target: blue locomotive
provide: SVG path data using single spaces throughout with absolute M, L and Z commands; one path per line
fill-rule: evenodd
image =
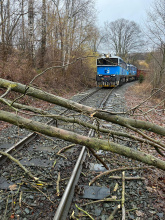
M 97 84 L 99 87 L 114 87 L 117 85 L 121 85 L 125 82 L 130 81 L 136 79 L 137 72 L 137 68 L 134 66 L 130 64 L 125 63 L 121 58 L 116 56 L 110 57 L 106 57 L 100 58 L 97 59 L 97 74 L 96 78 Z

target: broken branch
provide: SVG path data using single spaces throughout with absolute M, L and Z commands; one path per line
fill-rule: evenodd
M 14 162 L 22 169 L 23 169 L 26 174 L 30 176 L 29 177 L 36 181 L 40 180 L 38 179 L 40 178 L 36 178 L 36 177 L 32 175 L 32 173 L 23 166 L 19 161 L 19 160 L 16 159 L 9 154 L 5 152 L 0 151 L 0 154 L 6 156 L 7 157 Z
M 121 202 L 122 206 L 122 220 L 125 220 L 125 171 L 123 171 L 122 174 L 122 198 Z
M 20 127 L 35 131 L 37 131 L 44 134 L 62 139 L 78 144 L 93 148 L 96 150 L 110 151 L 136 160 L 140 161 L 147 164 L 152 165 L 163 170 L 165 170 L 165 161 L 164 161 L 153 156 L 149 154 L 141 152 L 137 150 L 121 145 L 105 140 L 101 140 L 97 138 L 92 138 L 81 135 L 73 132 L 58 128 L 39 122 L 21 117 L 21 116 L 0 110 L 0 119 Z
M 115 172 L 119 171 L 132 170 L 137 170 L 144 169 L 153 168 L 151 166 L 149 167 L 123 167 L 111 170 L 106 171 L 100 174 L 95 177 L 90 181 L 89 186 L 91 186 L 97 179 L 109 174 Z

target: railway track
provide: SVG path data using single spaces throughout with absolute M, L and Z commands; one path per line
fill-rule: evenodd
M 84 220 L 88 219 L 103 220 L 110 219 L 110 215 L 116 210 L 115 219 L 122 219 L 122 210 L 117 208 L 121 204 L 122 188 L 121 172 L 117 171 L 112 174 L 114 176 L 104 176 L 97 179 L 89 186 L 90 181 L 98 175 L 106 170 L 106 169 L 93 154 L 90 154 L 86 148 L 81 146 L 74 146 L 70 143 L 56 138 L 51 138 L 36 134 L 35 133 L 33 141 L 29 140 L 28 144 L 23 143 L 20 151 L 21 146 L 11 151 L 15 156 L 24 165 L 42 182 L 38 185 L 27 177 L 18 166 L 2 157 L 3 161 L 0 172 L 1 175 L 0 180 L 0 219 L 11 219 L 27 220 L 31 219 L 58 220 L 77 219 Z M 134 179 L 125 182 L 125 197 L 126 219 L 161 219 L 162 213 L 153 214 L 159 212 L 153 208 L 153 203 L 156 198 L 150 193 L 146 189 L 142 170 L 126 170 L 125 175 Z M 74 101 L 81 101 L 85 104 L 97 108 L 102 108 L 108 111 L 119 112 L 125 111 L 126 108 L 123 96 L 126 88 L 130 85 L 127 84 L 121 87 L 113 89 L 115 90 L 102 89 L 98 91 L 94 91 L 78 95 L 73 97 Z M 120 143 L 135 149 L 139 147 L 137 141 L 133 142 L 128 139 L 119 139 L 116 137 L 101 133 L 91 131 L 79 125 L 75 125 L 63 122 L 57 122 L 58 126 L 65 129 L 71 130 L 84 135 L 96 135 L 97 137 Z M 97 155 L 103 160 L 110 170 L 117 169 L 124 166 L 130 167 L 142 165 L 127 158 L 107 152 L 98 151 Z M 7 137 L 0 140 L 0 144 L 6 142 L 8 145 L 16 141 L 18 134 L 23 140 L 26 133 L 17 128 L 17 132 L 9 131 L 4 132 Z M 121 131 L 123 130 L 119 126 L 100 120 L 99 122 L 101 127 Z M 69 115 L 74 112 L 65 112 L 66 109 L 59 107 L 56 111 Z M 60 148 L 73 146 L 65 152 L 58 154 Z M 89 120 L 86 116 L 77 115 L 80 119 Z
M 15 155 L 17 159 L 21 161 L 21 163 L 29 168 L 33 173 L 34 167 L 40 167 L 41 171 L 44 167 L 50 166 L 51 169 L 55 167 L 60 168 L 58 167 L 64 166 L 65 162 L 64 163 L 65 158 L 63 159 L 60 155 L 60 160 L 64 160 L 59 163 L 52 159 L 51 154 L 53 158 L 54 154 L 51 153 L 52 143 L 48 146 L 41 146 L 37 149 L 36 145 L 39 143 L 43 142 L 44 137 L 37 134 L 33 132 L 34 133 L 29 133 L 25 138 L 24 135 L 20 135 L 20 137 L 21 137 L 19 141 L 13 145 L 10 143 L 3 144 L 0 146 L 1 150 L 5 150 L 8 154 Z M 21 181 L 22 176 L 20 174 L 16 176 L 12 174 L 7 175 L 6 171 L 1 171 L 0 185 L 0 189 L 3 190 L 9 190 L 10 187 L 14 186 L 17 188 L 13 190 L 19 189 L 15 186 L 23 183 Z M 24 212 L 24 211 L 19 212 L 18 207 L 14 208 L 13 204 L 11 209 L 11 206 L 4 214 L 4 218 L 9 215 L 13 215 L 16 218 L 22 215 L 19 215 Z M 94 94 L 99 92 L 102 89 L 98 88 L 97 88 L 86 94 L 81 94 L 79 98 L 78 98 L 80 103 L 81 103 L 93 96 Z M 5 156 L 0 156 L 0 165 L 6 168 L 8 165 L 12 167 L 13 163 L 9 162 Z M 60 108 L 61 115 L 66 114 L 68 114 L 68 110 Z M 30 211 L 33 209 L 31 206 L 31 210 L 25 208 L 25 215 L 26 214 L 32 213 Z M 37 154 L 37 156 L 33 156 L 35 150 L 39 152 L 41 157 L 39 158 Z M 58 123 L 61 128 L 65 127 L 65 124 L 62 124 Z M 13 135 L 12 137 L 18 137 L 15 139 L 19 140 L 19 135 Z M 103 89 L 102 91 L 102 96 L 105 96 L 106 90 L 103 93 Z M 75 157 L 79 157 L 78 156 L 79 153 L 75 152 Z M 52 139 L 49 141 L 54 143 L 57 142 Z M 24 189 L 26 184 L 26 186 L 28 185 L 24 181 Z M 47 123 L 54 123 L 52 120 Z M 2 212 L 3 213 L 3 207 L 0 207 Z M 10 198 L 10 192 L 12 191 L 9 191 L 8 195 Z M 62 142 L 64 141 L 58 140 L 58 142 Z M 17 181 L 12 181 L 14 180 L 12 179 L 17 179 Z M 15 170 L 18 167 L 14 167 Z M 7 137 L 11 140 L 12 138 Z M 9 177 L 14 176 L 14 178 Z M 64 188 L 65 186 L 67 184 L 64 184 Z M 9 146 L 7 150 L 6 148 Z M 47 181 L 44 179 L 43 177 L 44 181 Z M 47 219 L 51 219 L 51 217 L 49 218 Z M 19 153 L 22 152 L 23 150 L 23 153 Z M 56 183 L 55 186 L 53 187 L 56 187 Z M 3 217 L 3 214 L 2 215 L 1 217 Z M 55 174 L 57 174 L 56 171 Z M 42 149 L 41 151 L 39 150 Z M 50 158 L 49 156 L 50 153 Z M 31 184 L 33 183 L 28 183 Z M 3 196 L 2 199 L 3 201 Z M 6 203 L 7 205 L 7 200 Z
M 54 218 L 54 220 L 64 220 L 67 218 L 68 214 L 68 213 L 72 199 L 74 193 L 75 187 L 77 183 L 82 169 L 82 165 L 85 160 L 86 156 L 87 150 L 85 146 L 83 146 L 73 171 L 70 179 L 67 186 L 62 198 L 55 215 Z M 100 108 L 105 105 L 111 94 L 113 90 L 110 90 L 103 99 L 100 104 Z M 89 137 L 93 137 L 95 134 L 94 130 L 90 129 L 90 130 L 88 134 Z M 95 124 L 95 121 L 92 123 Z
M 34 132 L 33 132 L 29 134 L 19 141 L 14 145 L 8 148 L 5 152 L 11 155 L 12 155 L 17 151 L 21 149 L 24 145 L 29 143 L 38 135 Z M 83 102 L 85 100 L 94 94 L 98 91 L 100 90 L 100 88 L 96 88 L 96 89 L 88 94 L 84 97 L 79 100 L 79 103 Z M 0 155 L 0 165 L 5 162 L 4 161 L 8 158 L 6 156 Z M 54 120 L 53 119 L 49 121 L 48 120 L 47 124 L 53 124 Z M 67 109 L 65 110 L 61 113 L 60 114 L 60 115 L 64 114 L 68 111 Z M 4 147 L 5 146 L 1 147 L 0 148 L 0 149 Z

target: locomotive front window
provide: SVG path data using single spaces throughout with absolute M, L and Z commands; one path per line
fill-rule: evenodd
M 102 59 L 97 59 L 97 65 L 105 65 L 109 66 L 110 65 L 115 66 L 113 65 L 117 66 L 118 64 L 118 58 L 100 58 Z

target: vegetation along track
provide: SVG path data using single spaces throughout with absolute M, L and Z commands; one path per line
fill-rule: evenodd
M 62 154 L 58 155 L 57 154 L 60 149 L 66 146 L 70 146 L 71 143 L 55 138 L 50 138 L 33 133 L 29 133 L 28 131 L 13 126 L 9 129 L 1 131 L 1 137 L 0 144 L 1 142 L 0 150 L 9 154 L 14 154 L 14 157 L 24 165 L 33 175 L 41 180 L 40 183 L 36 183 L 32 180 L 29 180 L 22 169 L 14 162 L 8 161 L 4 155 L 0 158 L 1 167 L 0 174 L 1 174 L 0 181 L 0 198 L 1 202 L 0 209 L 0 219 L 11 219 L 9 218 L 18 219 L 53 219 L 54 214 L 67 183 L 73 169 L 73 167 L 79 154 L 81 147 L 77 147 L 72 150 L 68 151 L 66 157 Z M 99 94 L 100 98 L 105 96 L 106 90 L 94 89 L 90 91 L 74 96 L 72 100 L 82 102 L 87 99 L 94 99 L 95 108 L 98 104 L 95 93 Z M 64 122 L 62 123 L 58 121 L 58 127 L 77 131 L 79 133 L 86 133 L 86 130 L 79 126 L 69 125 Z M 69 113 L 66 109 L 59 107 L 55 107 L 55 109 L 51 109 L 50 112 L 58 114 L 60 111 L 62 115 L 68 115 L 72 114 L 70 110 Z M 44 118 L 42 121 L 46 122 L 48 119 Z M 36 117 L 35 120 L 42 120 Z M 59 188 L 56 186 L 60 185 Z M 95 96 L 95 98 L 91 97 Z

